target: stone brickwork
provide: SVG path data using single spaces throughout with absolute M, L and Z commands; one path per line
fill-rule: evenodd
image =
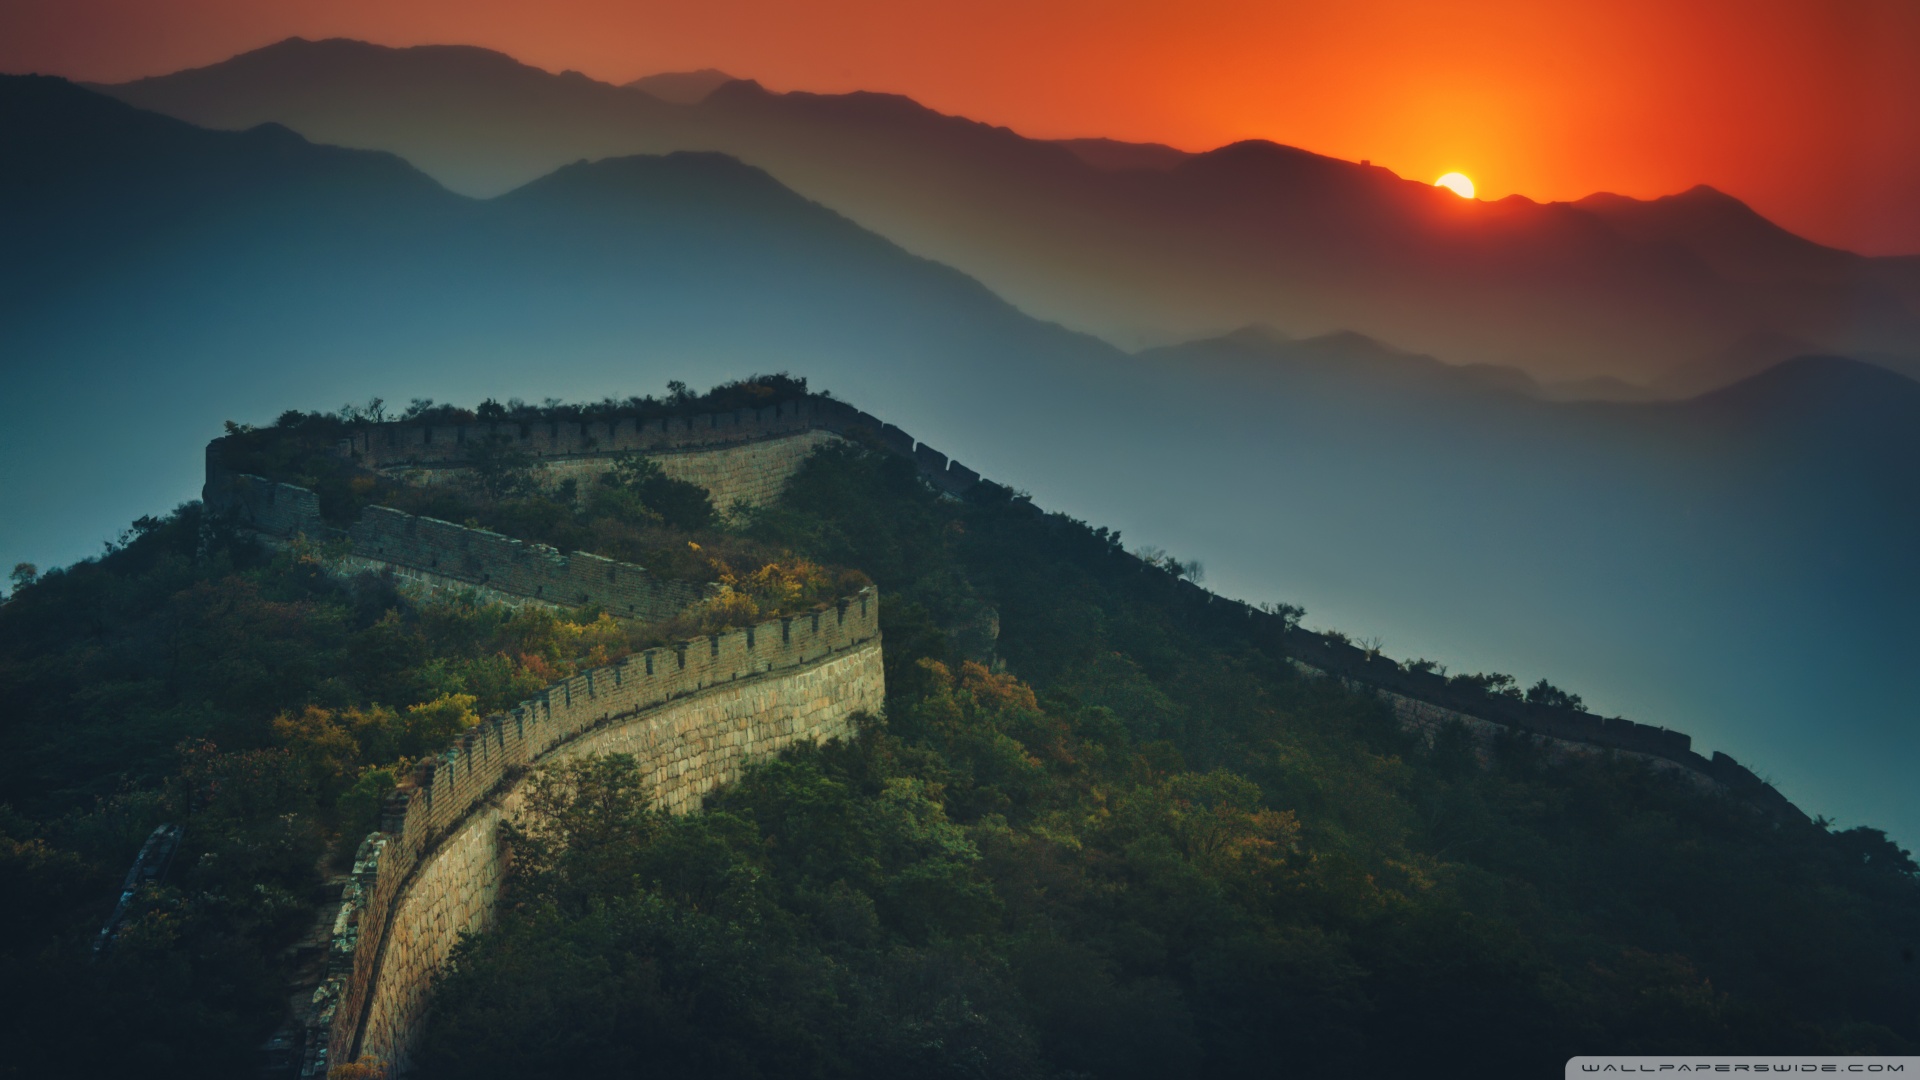
M 636 451 L 648 454 L 723 446 L 817 430 L 836 430 L 854 410 L 829 398 L 809 397 L 759 409 L 647 420 L 625 417 L 591 421 L 507 421 L 428 425 L 405 422 L 369 424 L 357 428 L 341 449 L 361 465 L 370 469 L 465 464 L 473 448 L 489 440 L 502 440 L 537 459 L 558 459 Z
M 814 429 L 776 435 L 744 442 L 709 447 L 651 450 L 645 455 L 660 466 L 664 476 L 707 488 L 716 509 L 725 514 L 740 503 L 753 508 L 772 504 L 814 448 L 840 438 L 829 431 Z M 608 453 L 537 459 L 538 479 L 548 490 L 571 478 L 584 490 L 598 481 L 613 466 Z M 381 469 L 385 474 L 403 482 L 424 486 L 447 482 L 464 474 L 465 466 L 451 463 L 430 465 L 403 465 Z
M 620 617 L 651 621 L 669 617 L 710 594 L 710 585 L 661 578 L 639 566 L 581 552 L 563 554 L 547 545 L 532 544 L 495 533 L 376 506 L 363 508 L 359 520 L 345 529 L 333 528 L 320 518 L 317 497 L 309 490 L 244 474 L 210 474 L 205 495 L 206 504 L 272 541 L 304 537 L 317 542 L 344 541 L 347 546 L 341 570 L 392 571 L 403 587 L 426 594 L 471 591 L 512 604 L 531 602 L 566 607 L 598 607 Z
M 742 765 L 800 739 L 822 739 L 845 733 L 852 714 L 879 711 L 884 699 L 876 593 L 869 589 L 826 610 L 641 653 L 555 684 L 512 710 L 486 718 L 454 747 L 418 766 L 377 832 L 363 844 L 338 918 L 328 980 L 315 992 L 303 1076 L 323 1076 L 330 1061 L 369 1055 L 403 1067 L 430 981 L 462 931 L 485 925 L 502 877 L 495 837 L 501 815 L 511 811 L 528 767 L 585 753 L 630 752 L 642 762 L 660 804 L 678 813 L 698 808 L 702 795 L 737 775 Z
M 341 445 L 340 452 L 362 466 L 419 483 L 431 483 L 465 466 L 474 447 L 496 439 L 526 454 L 555 477 L 576 476 L 583 484 L 598 478 L 611 454 L 634 450 L 659 461 L 667 475 L 708 486 L 721 510 L 731 507 L 736 493 L 751 505 L 760 505 L 777 495 L 779 485 L 818 443 L 862 429 L 889 449 L 915 460 L 925 475 L 940 489 L 960 493 L 980 481 L 978 474 L 879 419 L 832 398 L 813 396 L 764 408 L 641 421 L 631 417 L 586 421 L 503 421 L 429 425 L 401 422 L 362 425 Z M 753 451 L 747 448 L 761 441 L 775 444 Z
M 365 559 L 426 571 L 451 579 L 529 599 L 575 607 L 598 606 L 620 617 L 656 619 L 671 616 L 708 594 L 705 585 L 661 578 L 641 567 L 582 552 L 564 555 L 549 546 L 529 543 L 493 533 L 375 506 L 364 508 L 359 521 L 346 530 L 354 554 Z
M 1557 764 L 1572 758 L 1589 757 L 1599 754 L 1618 754 L 1644 762 L 1655 769 L 1679 774 L 1701 788 L 1722 791 L 1730 790 L 1726 784 L 1670 757 L 1645 752 L 1598 746 L 1594 743 L 1565 739 L 1507 726 L 1351 679 L 1343 679 L 1349 687 L 1363 692 L 1371 691 L 1388 704 L 1403 727 L 1420 733 L 1429 743 L 1446 727 L 1458 726 L 1476 739 L 1482 763 L 1488 760 L 1487 747 L 1493 740 L 1518 735 L 1544 750 L 1548 761 Z M 1327 673 L 1293 659 L 1296 669 L 1312 677 L 1325 677 Z

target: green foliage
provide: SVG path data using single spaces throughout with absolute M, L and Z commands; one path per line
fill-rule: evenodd
M 292 943 L 314 924 L 328 857 L 346 858 L 378 820 L 381 802 L 416 758 L 439 750 L 481 712 L 504 707 L 587 665 L 601 664 L 629 647 L 628 633 L 608 618 L 574 621 L 546 610 L 518 611 L 466 601 L 413 605 L 370 576 L 344 585 L 325 573 L 311 550 L 267 554 L 222 532 L 191 505 L 164 519 L 146 519 L 103 557 L 36 577 L 0 609 L 0 892 L 21 905 L 0 948 L 0 967 L 10 972 L 0 1023 L 22 1075 L 237 1075 L 250 1069 L 254 1049 L 284 1017 Z M 122 875 L 149 832 L 162 821 L 185 825 L 185 838 L 164 884 L 141 890 L 114 945 L 97 964 L 90 959 L 96 933 L 113 908 Z
M 498 500 L 532 492 L 534 485 L 533 475 L 534 457 L 504 435 L 492 435 L 473 444 L 467 454 L 466 463 L 469 473 L 480 492 L 490 499 Z
M 1582 709 L 1584 704 L 1580 695 L 1570 694 L 1551 684 L 1546 679 L 1542 679 L 1526 691 L 1525 699 L 1528 703 L 1547 707 L 1577 710 Z
M 656 461 L 631 451 L 615 456 L 613 467 L 601 477 L 595 509 L 606 516 L 643 520 L 652 518 L 674 527 L 690 530 L 708 529 L 715 525 L 718 518 L 707 490 L 697 485 L 667 477 Z
M 749 533 L 814 558 L 867 567 L 884 591 L 888 713 L 845 744 L 794 750 L 711 797 L 704 812 L 675 820 L 648 811 L 630 765 L 612 759 L 573 767 L 515 831 L 514 906 L 496 930 L 468 942 L 440 990 L 422 1061 L 429 1075 L 557 1075 L 654 1066 L 696 1074 L 870 1076 L 909 1073 L 1130 1077 L 1269 1075 L 1398 1075 L 1439 1058 L 1486 1075 L 1545 1075 L 1575 1052 L 1910 1052 L 1920 1038 L 1920 979 L 1910 958 L 1920 901 L 1912 859 L 1875 830 L 1782 829 L 1748 808 L 1630 759 L 1548 762 L 1522 739 L 1483 744 L 1463 729 L 1417 740 L 1375 700 L 1295 675 L 1268 643 L 1169 605 L 1164 588 L 1114 557 L 1117 536 L 1024 511 L 991 491 L 964 503 L 940 499 L 894 456 L 843 445 L 818 452 L 778 506 L 751 516 Z M 984 605 L 1002 630 L 987 656 L 962 645 Z M 1533 688 L 1536 704 L 1578 704 L 1549 684 Z M 1480 676 L 1487 693 L 1520 693 L 1509 678 Z
M 537 773 L 522 817 L 509 831 L 515 868 L 509 908 L 498 931 L 460 947 L 423 1042 L 422 1076 L 521 1077 L 607 1075 L 640 1067 L 700 1076 L 869 1075 L 1015 1077 L 1038 1074 L 1032 1047 L 1022 1039 L 1005 978 L 953 940 L 997 921 L 998 911 L 975 871 L 979 855 L 916 783 L 882 775 L 868 745 L 791 758 L 757 771 L 706 813 L 674 820 L 649 809 L 632 759 L 603 756 Z
M 1170 602 L 1173 581 L 1121 556 L 1117 535 L 1032 510 L 991 486 L 958 501 L 935 494 L 905 460 L 855 444 L 816 453 L 779 504 L 707 533 L 674 528 L 642 493 L 650 475 L 564 493 L 418 492 L 442 508 L 621 557 L 652 551 L 727 587 L 712 618 L 818 603 L 861 579 L 825 566 L 861 567 L 881 586 L 888 702 L 851 740 L 766 761 L 685 818 L 652 812 L 632 761 L 596 758 L 541 774 L 513 831 L 507 908 L 495 929 L 465 943 L 440 990 L 418 1064 L 426 1076 L 569 1076 L 657 1070 L 686 1075 L 1157 1077 L 1402 1074 L 1435 1057 L 1500 1076 L 1550 1073 L 1573 1052 L 1913 1052 L 1920 1041 L 1920 892 L 1913 858 L 1876 829 L 1792 828 L 1632 759 L 1549 760 L 1525 739 L 1483 741 L 1458 728 L 1416 739 L 1374 699 L 1296 675 L 1270 641 Z M 188 508 L 139 523 L 98 559 L 21 580 L 0 612 L 0 797 L 1 1031 L 21 1075 L 239 1075 L 285 1013 L 292 944 L 314 921 L 327 859 L 348 856 L 412 763 L 483 714 L 635 644 L 615 622 L 457 602 L 412 605 L 374 577 L 339 583 L 312 550 L 261 553 Z M 97 964 L 87 958 L 133 852 L 158 822 L 184 824 L 186 839 L 165 882 L 137 893 L 120 937 Z M 296 415 L 272 429 L 328 446 L 342 419 Z M 241 430 L 233 438 L 290 469 L 321 459 Z M 373 498 L 341 473 L 329 499 Z M 1512 679 L 1478 675 L 1482 690 L 1519 695 Z M 1542 682 L 1535 703 L 1578 704 Z

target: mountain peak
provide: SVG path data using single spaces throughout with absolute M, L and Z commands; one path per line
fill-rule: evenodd
M 723 153 L 706 151 L 679 151 L 661 155 L 636 155 L 577 161 L 500 197 L 507 202 L 585 205 L 622 205 L 645 206 L 664 201 L 682 204 L 725 202 L 739 212 L 753 207 L 790 209 L 813 206 L 764 171 Z
M 1810 269 L 1827 273 L 1860 257 L 1804 239 L 1775 224 L 1740 199 L 1703 183 L 1680 192 L 1647 200 L 1610 193 L 1598 193 L 1564 205 L 1599 218 L 1620 233 L 1640 243 L 1675 243 L 1723 275 L 1738 281 L 1759 272 L 1776 275 L 1792 271 L 1803 273 Z
M 1920 415 L 1920 382 L 1876 364 L 1836 355 L 1806 355 L 1789 359 L 1733 384 L 1701 395 L 1684 403 L 1695 411 L 1745 419 L 1752 422 L 1811 424 L 1837 438 L 1851 438 L 1862 432 L 1914 437 L 1913 418 Z
M 295 36 L 205 66 L 134 80 L 108 88 L 117 95 L 132 94 L 136 99 L 152 89 L 170 88 L 174 93 L 203 85 L 224 87 L 234 79 L 266 85 L 283 85 L 290 82 L 314 85 L 370 79 L 383 82 L 455 77 L 499 80 L 528 77 L 585 79 L 576 72 L 557 75 L 523 63 L 507 54 L 478 45 L 440 44 L 393 47 L 345 37 L 311 39 Z
M 663 101 L 676 104 L 693 105 L 706 100 L 715 90 L 729 83 L 744 81 L 715 68 L 703 68 L 698 70 L 658 73 L 642 77 L 623 84 L 625 88 L 638 90 Z

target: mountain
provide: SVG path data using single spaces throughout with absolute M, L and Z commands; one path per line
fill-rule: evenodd
M 1552 383 L 1603 377 L 1690 392 L 1752 373 L 1716 361 L 1741 342 L 1794 340 L 1800 347 L 1759 357 L 1761 367 L 1805 350 L 1875 356 L 1897 365 L 1920 353 L 1920 282 L 1913 259 L 1868 259 L 1793 239 L 1727 196 L 1701 190 L 1648 204 L 1610 196 L 1544 206 L 1516 196 L 1493 204 L 1468 201 L 1390 172 L 1255 140 L 1197 154 L 1097 140 L 1038 141 L 883 94 L 774 94 L 749 81 L 724 82 L 695 104 L 676 104 L 572 74 L 552 75 L 482 50 L 446 47 L 388 49 L 355 42 L 292 40 L 212 66 L 105 89 L 141 106 L 221 129 L 278 121 L 316 140 L 395 152 L 462 192 L 494 195 L 576 159 L 688 149 L 725 151 L 910 250 L 963 270 L 1026 311 L 1131 347 L 1207 336 L 1258 322 L 1304 336 L 1349 329 L 1452 362 L 1514 365 Z
M 732 76 L 713 68 L 706 68 L 693 71 L 657 73 L 622 84 L 627 88 L 640 90 L 657 99 L 678 104 L 690 105 L 699 103 L 721 85 L 737 80 Z
M 911 255 L 728 157 L 696 153 L 578 163 L 493 201 L 452 194 L 392 155 L 315 145 L 278 126 L 217 133 L 142 111 L 59 80 L 9 76 L 0 81 L 0 235 L 8 239 L 0 293 L 0 348 L 14 401 L 69 402 L 115 433 L 145 430 L 154 452 L 128 456 L 127 435 L 83 440 L 62 449 L 59 467 L 9 473 L 6 494 L 42 508 L 0 532 L 7 556 L 78 555 L 77 537 L 112 535 L 136 492 L 191 492 L 192 446 L 222 422 L 290 397 L 318 405 L 375 392 L 445 396 L 446 386 L 489 387 L 488 393 L 630 394 L 695 370 L 802 369 L 827 386 L 859 380 L 873 403 L 936 392 L 956 408 L 1039 426 L 1051 387 L 1119 354 L 1096 341 L 1026 317 L 962 274 Z M 61 442 L 58 409 L 39 409 L 11 426 L 3 438 L 17 463 Z M 994 385 L 1004 378 L 1037 390 L 1032 407 L 1006 407 Z M 542 357 L 565 357 L 565 374 L 548 372 Z
M 1109 171 L 1123 171 L 1136 170 L 1165 171 L 1174 168 L 1192 156 L 1188 152 L 1158 143 L 1135 143 L 1103 138 L 1054 139 L 1055 144 L 1067 148 L 1082 160 L 1098 169 Z
M 280 127 L 209 132 L 55 80 L 7 77 L 0 82 L 0 235 L 8 239 L 0 307 L 0 369 L 16 409 L 0 432 L 0 498 L 31 511 L 0 517 L 0 563 L 69 561 L 131 519 L 197 493 L 199 448 L 226 420 L 263 424 L 287 407 L 330 408 L 343 401 L 621 396 L 781 369 L 804 375 L 1051 508 L 1206 564 L 1208 585 L 1231 597 L 1304 603 L 1314 624 L 1385 637 L 1395 654 L 1555 681 L 1606 712 L 1673 726 L 1758 768 L 1808 811 L 1920 834 L 1901 764 L 1920 754 L 1920 724 L 1904 673 L 1919 644 L 1920 571 L 1909 553 L 1920 497 L 1911 385 L 1870 366 L 1821 360 L 1772 369 L 1723 392 L 1670 403 L 1555 403 L 1553 387 L 1511 368 L 1453 365 L 1352 332 L 1297 337 L 1262 328 L 1132 354 L 1024 313 L 963 273 L 916 256 L 749 166 L 709 152 L 575 162 L 492 200 L 452 194 L 392 155 L 315 145 Z M 1240 151 L 1337 189 L 1354 166 L 1256 147 Z M 841 101 L 914 128 L 916 111 L 894 98 Z M 1599 219 L 1561 206 L 1566 227 L 1600 233 Z M 1061 147 L 1041 147 L 1067 175 L 1085 168 Z M 1174 170 L 1234 167 L 1203 154 Z M 1026 145 L 973 127 L 983 145 Z

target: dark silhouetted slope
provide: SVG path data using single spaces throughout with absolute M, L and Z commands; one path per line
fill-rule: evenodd
M 117 253 L 206 244 L 214 236 L 256 245 L 293 232 L 315 235 L 342 228 L 397 229 L 463 202 L 393 155 L 314 145 L 284 127 L 271 123 L 240 133 L 213 132 L 132 107 L 61 80 L 34 76 L 0 76 L 0 145 L 7 149 L 0 171 L 0 199 L 6 204 L 4 258 L 0 270 L 13 285 L 5 292 L 16 303 L 123 267 Z
M 1103 138 L 1054 139 L 1093 167 L 1110 171 L 1143 170 L 1163 171 L 1174 167 L 1191 156 L 1188 152 L 1158 143 L 1135 143 Z

